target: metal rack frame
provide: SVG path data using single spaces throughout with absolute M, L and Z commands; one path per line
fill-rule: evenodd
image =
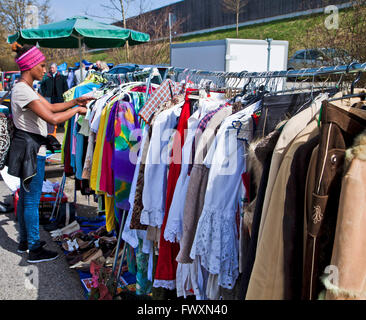
M 343 74 L 361 72 L 366 72 L 366 63 L 360 63 L 354 62 L 348 65 L 341 65 L 329 67 L 311 68 L 305 68 L 297 70 L 293 70 L 256 72 L 250 72 L 246 71 L 238 72 L 230 72 L 208 71 L 204 70 L 188 69 L 172 67 L 169 70 L 169 72 L 173 72 L 177 77 L 180 74 L 206 76 L 212 76 L 224 78 L 292 78 L 311 77 L 323 75 L 336 74 Z

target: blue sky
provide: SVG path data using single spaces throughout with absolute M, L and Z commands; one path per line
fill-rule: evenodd
M 91 15 L 107 17 L 112 15 L 106 11 L 99 5 L 104 4 L 110 4 L 110 0 L 50 0 L 51 8 L 51 13 L 54 21 L 62 20 L 69 17 L 77 15 L 83 15 L 87 12 Z M 128 16 L 133 16 L 139 14 L 139 7 L 140 1 L 143 1 L 143 4 L 146 9 L 150 10 L 164 6 L 173 3 L 180 1 L 178 0 L 134 0 L 131 4 L 129 9 L 127 13 Z M 97 20 L 112 23 L 110 22 L 114 22 L 110 19 L 93 18 Z M 118 17 L 118 11 L 115 16 Z

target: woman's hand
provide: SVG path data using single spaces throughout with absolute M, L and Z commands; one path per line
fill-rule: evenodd
M 90 101 L 95 100 L 96 100 L 96 98 L 88 96 L 82 96 L 80 97 L 75 99 L 76 104 L 82 107 L 85 107 Z
M 87 111 L 87 108 L 83 107 L 78 107 L 78 114 L 82 115 L 86 115 Z

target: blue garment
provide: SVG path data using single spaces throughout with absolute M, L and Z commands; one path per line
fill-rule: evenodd
M 81 180 L 82 180 L 83 164 L 84 166 L 83 160 L 84 154 L 84 137 L 82 134 L 78 133 L 76 135 L 76 149 L 75 166 L 76 164 L 75 173 L 76 179 Z M 77 126 L 78 130 L 80 127 L 78 124 Z
M 73 172 L 75 172 L 75 155 L 72 154 L 73 146 L 73 142 L 74 128 L 75 116 L 73 116 L 69 121 L 69 129 L 67 130 L 70 130 L 70 150 L 70 165 L 73 169 Z
M 20 230 L 20 242 L 28 242 L 28 246 L 29 250 L 34 250 L 40 247 L 39 224 L 39 206 L 40 200 L 42 193 L 43 182 L 45 173 L 45 161 L 46 157 L 37 156 L 37 174 L 33 178 L 29 186 L 29 192 L 26 192 L 21 183 L 19 198 L 17 206 L 17 216 L 19 224 Z
M 83 162 L 82 164 L 83 154 L 84 149 L 83 142 L 84 140 L 82 135 L 81 135 L 74 129 L 75 125 L 75 116 L 69 120 L 70 122 L 71 133 L 70 136 L 70 164 L 78 180 L 82 180 Z M 93 91 L 94 87 L 96 89 L 100 88 L 102 84 L 90 83 L 86 83 L 75 88 L 74 93 L 73 100 Z M 77 141 L 76 148 L 76 154 L 72 154 L 73 146 L 73 136 L 75 136 Z M 78 128 L 78 126 L 75 127 Z

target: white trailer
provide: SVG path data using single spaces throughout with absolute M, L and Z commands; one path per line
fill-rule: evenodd
M 287 70 L 288 52 L 288 41 L 271 40 L 227 39 L 223 40 L 173 44 L 171 46 L 171 67 L 201 70 L 227 72 L 239 72 L 244 71 L 253 72 L 276 71 Z

